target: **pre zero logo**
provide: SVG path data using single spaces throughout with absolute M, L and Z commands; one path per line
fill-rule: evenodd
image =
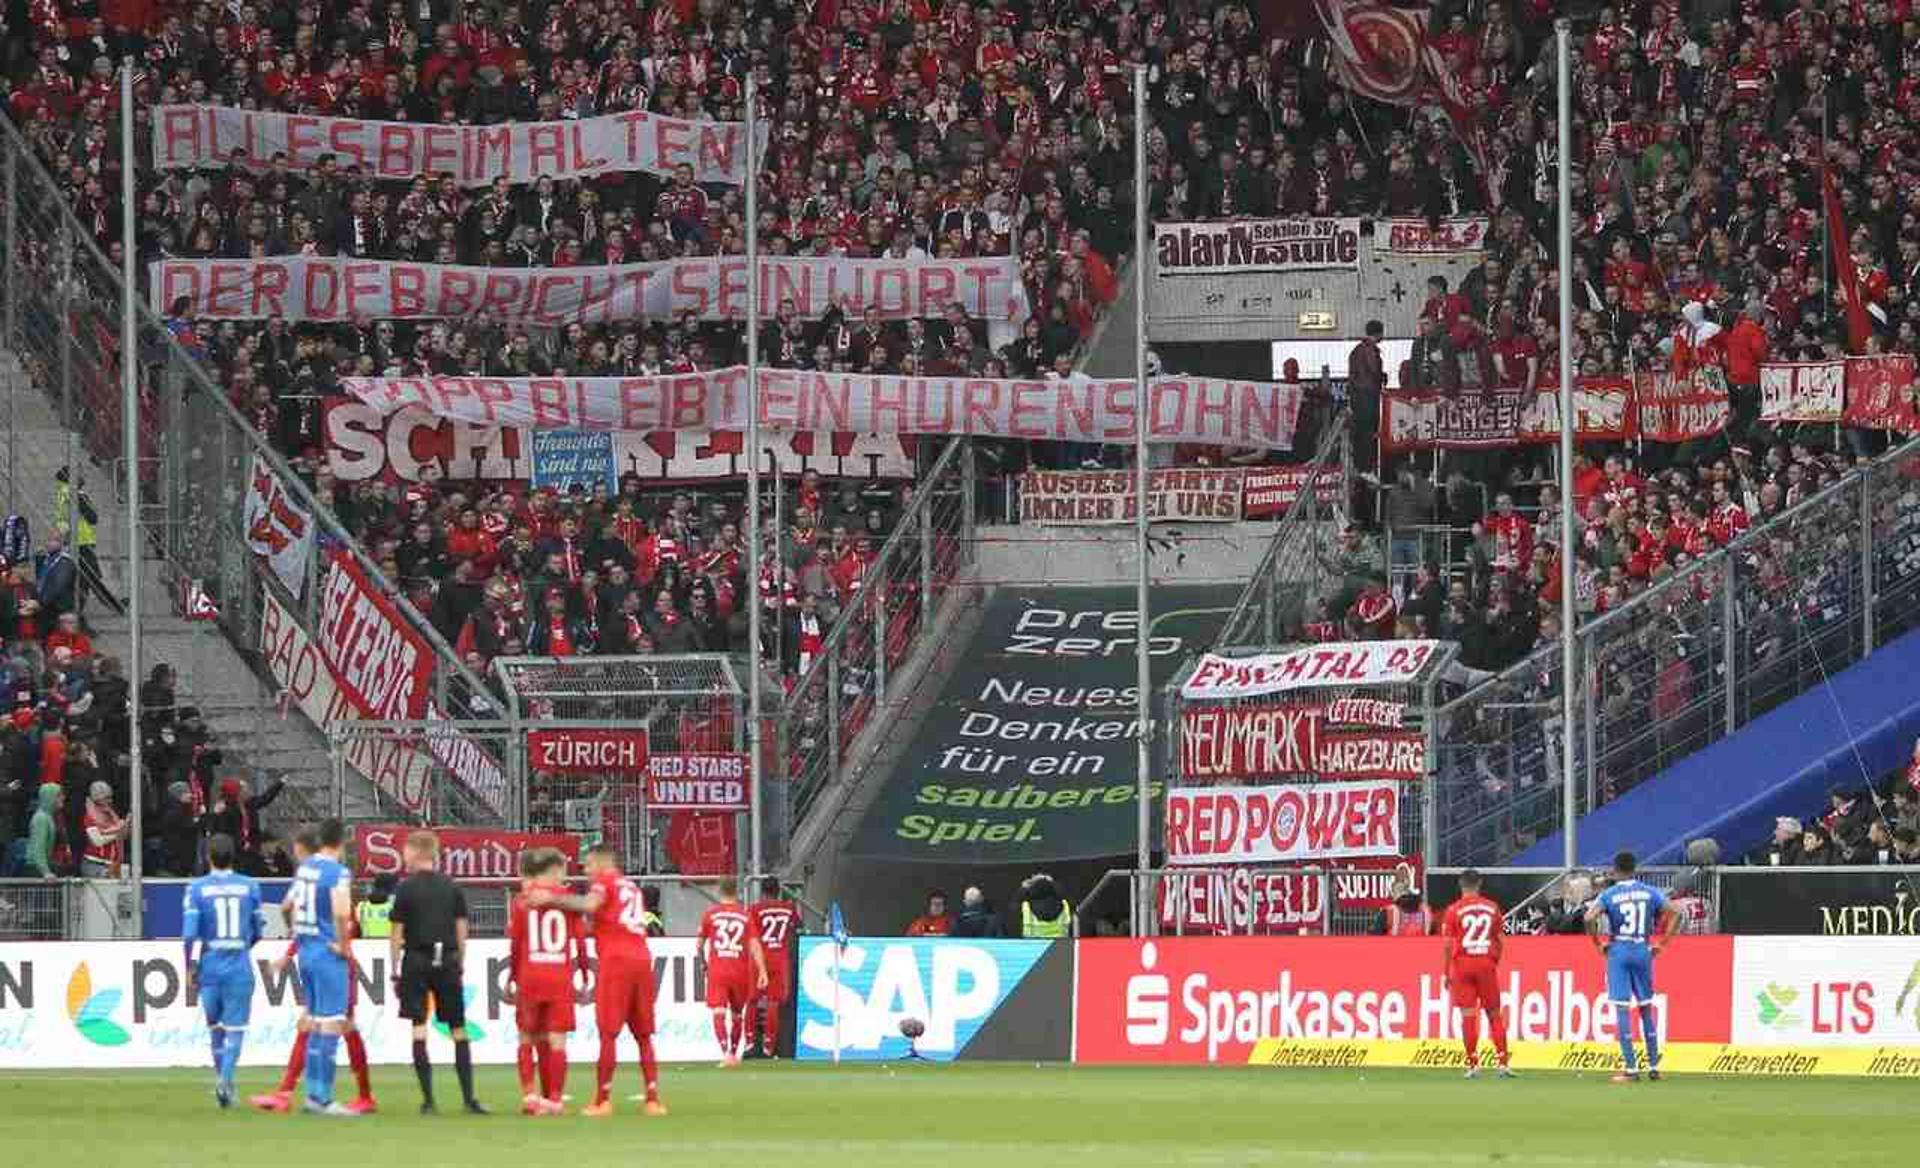
M 130 1033 L 110 1018 L 122 1002 L 125 993 L 117 988 L 95 989 L 90 969 L 85 961 L 77 964 L 68 982 L 66 998 L 67 1013 L 77 1031 L 92 1044 L 111 1047 L 125 1045 L 130 1041 Z

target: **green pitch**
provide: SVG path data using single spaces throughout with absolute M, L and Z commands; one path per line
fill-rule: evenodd
M 375 1068 L 383 1114 L 352 1121 L 216 1110 L 207 1073 L 14 1073 L 0 1079 L 0 1146 L 17 1153 L 6 1160 L 48 1168 L 244 1165 L 248 1168 L 433 1168 L 560 1168 L 669 1162 L 694 1168 L 985 1165 L 991 1168 L 1114 1168 L 1125 1165 L 1334 1165 L 1349 1168 L 1447 1168 L 1495 1164 L 1517 1168 L 1679 1168 L 1911 1164 L 1920 1122 L 1912 1118 L 1913 1084 L 1894 1081 L 1676 1079 L 1615 1087 L 1600 1077 L 1539 1074 L 1517 1081 L 1462 1081 L 1442 1072 L 1328 1072 L 1234 1069 L 1110 1069 L 990 1064 L 831 1067 L 782 1063 L 737 1069 L 664 1067 L 669 1118 L 647 1119 L 630 1103 L 612 1120 L 521 1118 L 510 1069 L 484 1069 L 480 1090 L 497 1115 L 421 1117 L 409 1068 Z M 243 1094 L 269 1086 L 269 1072 L 252 1068 L 239 1077 Z M 450 1066 L 437 1076 L 443 1106 L 457 1093 Z M 569 1079 L 577 1103 L 592 1071 L 575 1065 Z M 617 1100 L 637 1089 L 636 1072 L 623 1066 Z

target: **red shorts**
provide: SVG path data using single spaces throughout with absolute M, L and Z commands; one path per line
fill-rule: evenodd
M 571 994 L 549 997 L 533 998 L 523 994 L 516 1006 L 516 1020 L 519 1034 L 544 1034 L 569 1033 L 574 1030 L 576 1021 L 575 1004 Z
M 1498 982 L 1498 967 L 1490 962 L 1475 961 L 1455 964 L 1450 975 L 1451 994 L 1453 1005 L 1461 1009 L 1497 1009 L 1501 1006 Z
M 709 1007 L 745 1010 L 754 999 L 753 975 L 747 971 L 717 975 L 710 969 L 708 973 L 706 1000 Z
M 630 966 L 601 966 L 595 988 L 596 1020 L 600 1034 L 605 1037 L 616 1037 L 622 1030 L 631 1030 L 637 1038 L 651 1036 L 654 1032 L 655 982 L 650 964 L 638 963 Z
M 785 975 L 769 969 L 768 985 L 765 989 L 755 991 L 755 1000 L 762 1000 L 775 1004 L 784 1004 L 791 999 L 791 986 Z

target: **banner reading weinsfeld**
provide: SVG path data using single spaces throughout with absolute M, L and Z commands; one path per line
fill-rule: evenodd
M 152 121 L 152 154 L 156 169 L 225 168 L 237 160 L 249 169 L 264 170 L 283 160 L 287 171 L 307 173 L 329 154 L 340 167 L 358 166 L 365 177 L 384 180 L 450 174 L 464 187 L 487 186 L 501 176 L 518 185 L 548 176 L 560 181 L 600 174 L 631 172 L 670 174 L 683 165 L 691 167 L 695 182 L 742 184 L 747 166 L 745 123 L 686 120 L 639 110 L 569 121 L 452 125 L 313 116 L 200 104 L 155 106 Z
M 1419 732 L 1378 729 L 1335 729 L 1329 707 L 1296 705 L 1186 707 L 1180 723 L 1180 779 L 1202 782 L 1311 775 L 1319 779 L 1420 778 L 1426 774 L 1425 735 Z
M 1310 645 L 1281 652 L 1231 658 L 1208 652 L 1182 687 L 1182 697 L 1191 700 L 1213 700 L 1260 696 L 1296 689 L 1403 682 L 1414 680 L 1441 644 L 1430 639 L 1374 642 L 1333 642 Z
M 648 738 L 646 730 L 628 729 L 569 728 L 528 731 L 528 764 L 534 771 L 565 774 L 644 773 L 648 764 Z
M 7 995 L 0 1068 L 56 1068 L 203 1067 L 208 1059 L 204 1012 L 184 973 L 179 942 L 0 943 L 0 985 Z M 692 936 L 651 940 L 656 977 L 654 1050 L 661 1061 L 713 1061 L 720 1056 L 705 998 L 705 973 Z M 474 1062 L 492 1065 L 514 1063 L 518 1046 L 508 941 L 490 939 L 470 941 L 462 977 Z M 286 1062 L 300 1011 L 296 969 L 273 967 L 286 945 L 269 941 L 253 950 L 256 984 L 242 1066 L 279 1068 Z M 386 941 L 369 941 L 354 946 L 361 973 L 355 1022 L 373 1063 L 405 1065 L 411 1061 L 411 1026 L 398 1015 Z M 569 1058 L 591 1065 L 600 1044 L 592 1008 L 586 1007 L 568 1040 Z M 619 1055 L 623 1067 L 639 1057 L 630 1035 L 621 1035 Z M 591 994 L 591 976 L 581 993 Z
M 321 615 L 316 635 L 320 651 L 330 665 L 342 692 L 360 711 L 363 718 L 374 720 L 420 719 L 426 711 L 434 657 L 424 638 L 406 621 L 393 601 L 376 589 L 355 560 L 345 552 L 334 553 L 321 595 Z
M 946 434 L 1084 442 L 1132 441 L 1137 407 L 1136 387 L 1132 379 L 1032 381 L 778 370 L 760 371 L 758 401 L 761 426 L 776 431 L 825 431 L 883 435 Z M 383 412 L 418 405 L 438 417 L 491 426 L 647 432 L 745 430 L 750 402 L 744 365 L 691 374 L 614 378 L 495 378 L 341 379 L 344 389 Z M 1159 443 L 1200 442 L 1290 449 L 1301 404 L 1301 389 L 1295 385 L 1164 376 L 1151 382 L 1148 405 L 1150 440 Z
M 1030 471 L 1019 478 L 1020 521 L 1045 526 L 1109 525 L 1134 522 L 1137 511 L 1134 473 L 1130 471 Z M 1234 522 L 1242 517 L 1244 471 L 1237 468 L 1156 469 L 1149 474 L 1148 514 L 1150 522 Z
M 177 301 L 186 300 L 185 316 L 205 318 L 351 322 L 373 319 L 431 319 L 485 316 L 495 322 L 556 327 L 690 316 L 701 320 L 746 320 L 748 261 L 734 256 L 692 257 L 654 263 L 523 269 L 310 255 L 288 255 L 243 259 L 162 259 L 148 265 L 154 311 L 171 314 Z M 950 303 L 985 321 L 1018 321 L 1026 316 L 1026 296 L 1017 262 L 1008 256 L 962 260 L 775 257 L 761 260 L 762 314 L 770 319 L 779 306 L 791 300 L 801 317 L 814 318 L 847 301 L 891 319 L 939 316 Z
M 1557 388 L 1541 388 L 1530 394 L 1518 388 L 1448 395 L 1416 391 L 1393 391 L 1383 394 L 1380 440 L 1385 451 L 1496 447 L 1557 441 L 1560 430 L 1559 394 Z M 1576 437 L 1580 440 L 1620 440 L 1630 436 L 1632 385 L 1627 378 L 1582 378 L 1575 389 Z
M 1283 863 L 1357 856 L 1397 856 L 1403 851 L 1400 824 L 1402 784 L 1391 780 L 1254 787 L 1185 787 L 1169 789 L 1166 799 L 1165 856 L 1170 866 L 1234 863 Z
M 1294 218 L 1156 223 L 1154 227 L 1155 272 L 1160 277 L 1230 273 L 1359 269 L 1359 218 Z
M 1391 902 L 1396 879 L 1404 877 L 1409 887 L 1422 887 L 1423 858 L 1415 856 L 1358 857 L 1320 862 L 1305 868 L 1276 868 L 1247 865 L 1201 868 L 1165 872 L 1157 883 L 1157 901 L 1163 933 L 1182 935 L 1308 935 L 1328 932 L 1331 905 L 1336 903 L 1344 911 L 1376 911 Z
M 431 831 L 440 844 L 439 870 L 455 880 L 515 882 L 520 878 L 518 865 L 522 853 L 541 848 L 557 850 L 567 859 L 570 872 L 579 873 L 580 837 L 564 833 L 538 833 L 456 827 L 425 828 L 398 824 L 357 824 L 354 829 L 354 872 L 357 877 L 406 874 L 405 845 L 409 836 L 418 831 Z

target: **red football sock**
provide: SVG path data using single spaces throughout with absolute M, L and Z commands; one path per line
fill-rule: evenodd
M 781 1011 L 779 1003 L 768 1001 L 765 1005 L 765 1016 L 762 1034 L 762 1046 L 764 1051 L 770 1055 L 778 1051 L 781 1022 Z
M 1489 1036 L 1498 1058 L 1500 1065 L 1506 1065 L 1510 1059 L 1505 1028 L 1503 1011 L 1493 1010 L 1488 1013 L 1489 1027 Z
M 1469 1068 L 1478 1066 L 1477 1054 L 1480 1020 L 1477 1012 L 1467 1012 L 1462 1015 L 1462 1025 L 1466 1060 L 1466 1064 Z
M 298 1083 L 305 1065 L 310 1036 L 310 1031 L 300 1030 L 296 1034 L 289 1060 L 277 1090 L 282 1094 L 291 1093 Z
M 597 1064 L 596 1088 L 594 1098 L 595 1106 L 604 1103 L 607 1099 L 617 1071 L 617 1035 L 610 1036 L 603 1033 L 600 1042 Z
M 344 1037 L 352 1071 L 360 1099 L 373 1099 L 373 1093 L 371 1088 L 366 1046 L 362 1035 L 356 1029 L 347 1031 Z
M 730 1026 L 731 1012 L 723 1008 L 717 1008 L 712 1011 L 714 1031 L 723 1057 L 729 1056 L 732 1051 L 732 1042 L 729 1028 Z
M 651 1036 L 638 1038 L 640 1062 L 647 1101 L 658 1101 L 659 1096 L 657 1063 Z
M 553 1102 L 559 1102 L 563 1100 L 567 1070 L 567 1057 L 564 1047 L 548 1046 L 544 1052 L 543 1064 L 547 1071 L 547 1084 L 546 1097 Z
M 518 1074 L 523 1096 L 533 1095 L 535 1091 L 535 1057 L 533 1044 L 523 1040 L 518 1046 L 517 1057 Z
M 736 1041 L 731 1051 L 737 1056 L 743 1052 L 746 1044 L 747 1010 L 732 1010 L 731 1015 L 731 1026 Z

